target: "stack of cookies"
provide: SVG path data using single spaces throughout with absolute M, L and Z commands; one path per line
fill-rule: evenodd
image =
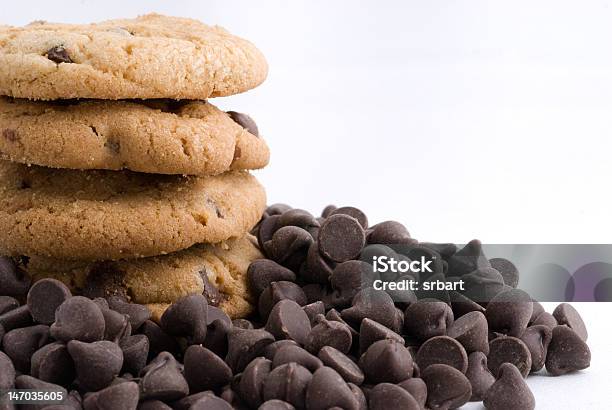
M 259 219 L 266 205 L 265 191 L 248 170 L 261 168 L 268 164 L 269 152 L 251 117 L 235 112 L 223 112 L 208 102 L 209 97 L 228 96 L 254 88 L 266 78 L 267 64 L 261 53 L 250 43 L 219 28 L 188 19 L 149 15 L 130 20 L 116 20 L 88 25 L 70 25 L 36 22 L 22 28 L 0 28 L 0 95 L 0 208 L 0 251 L 3 263 L 26 273 L 35 281 L 44 277 L 54 277 L 69 285 L 73 291 L 91 297 L 119 296 L 136 303 L 147 304 L 158 319 L 167 306 L 186 294 L 204 293 L 211 304 L 217 304 L 233 318 L 249 315 L 253 303 L 245 279 L 249 263 L 262 256 L 248 233 Z

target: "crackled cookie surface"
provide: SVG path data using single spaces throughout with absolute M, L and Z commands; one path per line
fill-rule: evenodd
M 159 255 L 185 249 L 197 243 L 215 243 L 234 237 L 243 237 L 259 219 L 265 207 L 265 191 L 253 176 L 244 171 L 233 171 L 213 177 L 190 177 L 143 174 L 126 171 L 79 171 L 45 168 L 0 161 L 0 254 L 14 256 L 31 254 L 66 259 L 95 260 L 110 260 Z
M 167 100 L 143 101 L 113 101 L 91 100 L 56 103 L 50 102 L 38 102 L 0 97 L 0 154 L 3 158 L 22 163 L 40 165 L 54 168 L 128 170 L 151 173 L 195 175 L 215 175 L 229 170 L 263 168 L 269 161 L 269 150 L 265 142 L 235 121 L 229 115 L 207 102 L 201 101 L 174 102 Z
M 267 74 L 267 63 L 260 51 L 251 43 L 216 26 L 209 26 L 192 19 L 151 14 L 132 19 L 111 20 L 87 25 L 77 25 L 35 22 L 23 27 L 0 27 L 0 94 L 16 97 L 48 100 L 52 99 L 85 98 L 115 99 L 138 98 L 206 99 L 210 97 L 231 95 L 251 89 L 262 83 Z
M 255 239 L 249 235 L 247 237 L 225 241 L 217 244 L 199 244 L 185 250 L 162 256 L 107 262 L 80 262 L 33 256 L 29 258 L 25 268 L 34 281 L 49 277 L 61 280 L 76 294 L 83 294 L 90 297 L 109 297 L 115 295 L 123 297 L 134 303 L 149 305 L 154 318 L 158 318 L 167 306 L 183 296 L 198 293 L 206 296 L 210 304 L 221 307 L 231 318 L 244 317 L 251 313 L 253 306 L 253 298 L 247 284 L 246 273 L 249 265 L 252 261 L 263 257 L 255 244 Z

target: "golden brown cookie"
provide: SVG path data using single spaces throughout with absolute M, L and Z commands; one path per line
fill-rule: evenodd
M 245 171 L 233 171 L 213 177 L 190 177 L 141 174 L 128 171 L 80 171 L 45 168 L 0 161 L 0 254 L 12 256 L 25 255 L 37 255 L 76 260 L 112 260 L 159 255 L 185 249 L 197 243 L 215 243 L 234 237 L 243 237 L 260 218 L 266 203 L 265 191 L 255 178 Z
M 265 142 L 234 121 L 229 115 L 205 101 L 172 102 L 167 100 L 145 101 L 139 102 L 94 100 L 62 102 L 38 102 L 0 97 L 0 155 L 7 160 L 56 168 L 126 170 L 162 174 L 215 175 L 229 170 L 262 168 L 269 162 L 269 151 Z
M 209 26 L 192 19 L 150 14 L 133 19 L 111 20 L 92 24 L 78 25 L 35 22 L 23 27 L 0 27 L 0 94 L 14 97 L 46 100 L 78 98 L 119 99 L 139 98 L 206 99 L 210 97 L 231 95 L 251 89 L 263 82 L 267 74 L 267 64 L 261 52 L 252 44 L 216 26 Z
M 206 295 L 210 304 L 219 306 L 232 318 L 245 317 L 251 313 L 254 301 L 247 284 L 246 273 L 249 265 L 253 260 L 263 258 L 256 245 L 256 240 L 250 235 L 244 238 L 229 240 L 215 245 L 199 244 L 185 250 L 162 256 L 110 262 L 89 262 L 69 261 L 33 256 L 29 258 L 26 269 L 35 281 L 49 276 L 62 281 L 76 294 L 83 294 L 89 297 L 106 297 L 119 294 L 134 303 L 149 305 L 154 318 L 159 318 L 167 306 L 183 296 L 196 293 Z

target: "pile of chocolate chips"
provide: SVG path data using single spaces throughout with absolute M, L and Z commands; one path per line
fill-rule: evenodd
M 61 391 L 69 398 L 61 405 L 23 408 L 68 409 L 259 409 L 268 410 L 455 409 L 469 401 L 484 401 L 485 409 L 533 409 L 536 401 L 523 378 L 544 368 L 553 376 L 588 368 L 591 359 L 584 322 L 570 304 L 562 303 L 550 314 L 517 287 L 518 272 L 509 260 L 485 258 L 478 240 L 460 249 L 451 244 L 418 243 L 399 222 L 388 221 L 369 227 L 366 215 L 353 207 L 327 207 L 318 218 L 305 211 L 278 204 L 269 207 L 254 232 L 267 258 L 251 263 L 247 277 L 258 307 L 252 318 L 232 320 L 219 309 L 208 304 L 204 295 L 190 295 L 179 300 L 165 312 L 159 325 L 150 320 L 148 309 L 116 297 L 91 299 L 74 295 L 60 282 L 47 278 L 32 285 L 14 260 L 0 257 L 0 389 L 49 389 Z M 455 292 L 391 294 L 371 287 L 375 274 L 365 260 L 378 254 L 405 258 L 425 257 L 433 261 L 434 273 L 420 281 L 443 277 L 451 281 L 461 278 L 485 288 L 486 299 Z M 14 407 L 0 403 L 1 410 Z

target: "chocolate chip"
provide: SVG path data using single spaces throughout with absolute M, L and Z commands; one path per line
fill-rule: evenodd
M 365 233 L 358 220 L 350 216 L 337 214 L 327 218 L 321 227 L 319 232 L 318 239 L 319 249 L 322 255 L 331 260 L 337 262 L 343 262 L 357 257 L 365 244 Z
M 206 298 L 202 295 L 195 294 L 182 297 L 169 307 L 163 314 L 160 321 L 162 329 L 170 335 L 186 337 L 189 344 L 200 344 L 205 342 L 207 327 L 207 308 L 208 306 Z
M 295 408 L 294 406 L 284 401 L 274 399 L 276 400 L 271 400 L 267 401 L 260 406 L 259 405 L 258 410 L 294 410 Z
M 368 219 L 364 212 L 363 212 L 357 208 L 349 206 L 337 208 L 330 212 L 328 216 L 334 215 L 347 215 L 352 217 L 356 219 L 360 224 L 364 230 L 368 228 Z
M 303 306 L 308 302 L 303 290 L 296 283 L 285 281 L 278 281 L 270 284 L 260 295 L 258 303 L 260 317 L 266 321 L 272 309 L 279 301 L 287 299 L 290 300 L 295 301 L 298 305 Z
M 317 283 L 312 283 L 303 286 L 302 289 L 307 299 L 307 303 L 314 303 L 319 301 L 323 302 L 326 310 L 332 308 L 331 299 L 331 290 L 328 286 Z
M 234 408 L 242 409 L 247 407 L 243 402 L 238 393 L 235 391 L 229 385 L 224 387 L 221 391 L 220 398 L 224 400 Z
M 78 384 L 84 389 L 95 391 L 102 389 L 110 385 L 113 380 L 119 373 L 122 367 L 123 361 L 123 354 L 118 345 L 108 341 L 100 341 L 89 343 L 76 340 L 72 340 L 67 345 L 68 351 L 73 360 L 77 377 Z
M 320 314 L 325 314 L 325 304 L 321 301 L 316 301 L 318 302 L 311 303 L 302 307 L 303 310 L 309 318 L 311 325 L 315 325 L 315 317 Z
M 280 217 L 279 213 L 263 219 L 260 223 L 256 233 L 257 238 L 260 249 L 264 250 L 264 244 L 272 239 L 273 235 L 278 228 L 278 221 Z
M 29 326 L 34 322 L 30 314 L 28 305 L 24 305 L 17 308 L 8 311 L 0 315 L 0 326 L 2 326 L 3 330 L 7 332 L 13 329 Z
M 289 299 L 285 299 L 278 302 L 271 311 L 265 327 L 276 339 L 291 339 L 302 345 L 306 343 L 306 340 L 311 330 L 310 320 L 307 315 L 297 303 Z
M 11 358 L 1 351 L 0 352 L 0 391 L 11 389 L 14 387 L 16 372 Z
M 147 400 L 139 403 L 137 409 L 140 410 L 172 410 L 172 407 L 169 406 L 161 401 L 157 400 Z
M 19 137 L 16 130 L 7 128 L 2 131 L 2 136 L 6 139 L 11 142 L 15 142 L 20 139 L 19 138 Z
M 230 382 L 232 378 L 232 371 L 223 360 L 211 351 L 201 346 L 193 345 L 186 350 L 184 360 L 184 374 L 189 386 L 191 392 L 198 392 L 208 390 L 216 390 Z
M 398 320 L 393 300 L 386 292 L 372 288 L 367 288 L 358 292 L 353 299 L 351 308 L 343 309 L 340 316 L 350 324 L 352 323 L 359 324 L 364 318 L 369 318 L 389 328 L 394 331 L 399 331 L 402 325 Z
M 332 295 L 332 304 L 337 308 L 342 308 L 350 305 L 351 302 L 357 293 L 364 288 L 372 286 L 374 275 L 372 266 L 365 262 L 357 260 L 351 260 L 339 264 L 335 267 L 329 280 L 334 292 Z
M 73 63 L 72 59 L 67 51 L 64 46 L 58 45 L 50 49 L 45 53 L 45 57 L 57 64 L 64 63 Z
M 295 226 L 285 226 L 276 230 L 272 236 L 272 239 L 265 242 L 263 248 L 267 256 L 280 264 L 296 271 L 306 258 L 307 253 L 310 246 L 314 241 L 310 233 L 303 229 Z
M 312 375 L 312 379 L 308 385 L 305 398 L 308 410 L 326 410 L 334 407 L 349 410 L 357 410 L 359 404 L 355 396 L 349 387 L 338 373 L 330 367 L 321 367 Z
M 100 308 L 104 317 L 105 324 L 104 339 L 117 343 L 131 334 L 131 326 L 127 316 L 110 309 L 106 300 L 102 298 L 97 298 L 93 300 Z
M 7 296 L 20 297 L 26 295 L 30 286 L 31 280 L 23 270 L 19 267 L 17 265 L 13 259 L 5 256 L 0 256 L 0 289 L 2 289 L 2 295 Z
M 227 113 L 233 121 L 239 125 L 244 128 L 250 133 L 256 136 L 259 136 L 258 128 L 255 122 L 251 117 L 246 114 L 241 113 L 234 111 L 227 111 Z
M 119 345 L 123 353 L 124 360 L 123 361 L 123 371 L 136 375 L 140 374 L 143 368 L 145 367 L 150 347 L 149 339 L 144 335 L 135 335 L 124 338 L 119 344 Z
M 455 339 L 461 343 L 468 354 L 475 351 L 479 351 L 488 354 L 489 350 L 488 339 L 488 324 L 485 315 L 477 310 L 466 314 L 457 319 L 447 330 L 447 335 Z
M 363 391 L 361 388 L 353 383 L 347 383 L 348 386 L 357 402 L 357 410 L 367 410 L 368 408 L 367 400 Z
M 335 263 L 324 258 L 319 251 L 319 246 L 317 242 L 313 242 L 310 246 L 307 253 L 305 261 L 300 268 L 300 279 L 309 283 L 314 283 L 327 284 L 333 272 Z
M 45 278 L 35 283 L 30 289 L 27 296 L 27 302 L 32 316 L 35 321 L 39 323 L 49 325 L 53 323 L 55 319 L 55 311 L 63 302 L 72 296 L 71 292 L 66 285 L 56 279 Z
M 359 366 L 364 372 L 366 379 L 369 383 L 380 383 L 384 382 L 397 383 L 411 377 L 413 372 L 413 361 L 409 350 L 400 343 L 396 341 L 387 339 L 378 341 L 372 344 L 363 355 L 359 358 Z
M 503 278 L 499 272 L 492 268 L 488 267 L 482 267 L 460 277 L 464 282 L 464 290 L 463 295 L 485 307 L 497 295 L 502 292 L 514 289 L 504 284 Z
M 275 368 L 284 364 L 294 362 L 306 368 L 312 372 L 323 366 L 323 364 L 319 358 L 311 354 L 304 349 L 298 346 L 287 345 L 279 349 L 274 355 L 272 362 L 272 367 Z
M 67 397 L 68 393 L 64 387 L 52 383 L 48 383 L 40 380 L 34 377 L 26 375 L 19 375 L 15 380 L 15 388 L 18 389 L 34 390 L 39 391 L 50 391 L 59 392 L 63 397 Z M 28 410 L 32 410 L 39 409 L 40 406 L 33 404 L 27 404 L 23 405 L 19 405 L 19 409 Z
M 462 294 L 452 290 L 448 292 L 451 302 L 451 308 L 453 312 L 454 318 L 458 318 L 470 312 L 478 311 L 479 312 L 484 313 L 485 309 L 480 305 Z
M 71 340 L 77 340 L 85 342 L 90 342 L 102 340 L 104 336 L 105 326 L 104 316 L 99 306 L 91 300 L 82 296 L 73 296 L 62 303 L 55 312 L 55 321 L 50 327 L 51 336 L 57 340 L 67 342 Z
M 368 318 L 362 320 L 359 332 L 359 355 L 363 354 L 374 342 L 385 339 L 394 340 L 404 345 L 404 338 L 397 333 L 375 321 Z
M 331 346 L 339 350 L 344 353 L 348 353 L 352 344 L 352 336 L 350 328 L 345 324 L 335 321 L 330 321 L 321 315 L 314 319 L 318 322 L 312 329 L 308 335 L 305 347 L 310 352 L 317 355 L 321 348 L 325 346 Z
M 518 289 L 512 289 L 498 294 L 487 304 L 486 315 L 490 330 L 516 337 L 520 337 L 525 330 L 531 317 L 533 306 L 533 302 L 527 293 Z
M 296 278 L 295 274 L 289 269 L 269 259 L 259 259 L 252 262 L 249 266 L 247 272 L 247 279 L 253 293 L 258 297 L 272 282 L 283 281 L 295 282 Z
M 466 373 L 465 373 L 472 387 L 472 393 L 470 401 L 482 401 L 484 398 L 487 391 L 495 381 L 495 378 L 489 370 L 487 362 L 487 357 L 483 352 L 475 351 L 470 354 L 468 358 L 468 367 Z
M 230 318 L 220 309 L 210 306 L 209 305 L 207 319 L 208 321 L 206 338 L 204 346 L 212 351 L 221 357 L 225 357 L 227 353 L 227 335 L 233 326 Z
M 299 346 L 295 341 L 286 339 L 288 340 L 281 340 L 274 342 L 270 344 L 265 347 L 263 356 L 272 361 L 277 351 L 286 346 Z
M 489 268 L 490 264 L 483 252 L 482 247 L 482 243 L 478 240 L 472 240 L 448 259 L 448 272 L 454 276 L 461 276 L 482 268 Z
M 363 372 L 353 360 L 336 348 L 329 346 L 325 346 L 319 350 L 318 356 L 324 365 L 330 367 L 336 371 L 347 383 L 350 382 L 360 386 L 363 382 L 365 377 Z
M 568 327 L 563 326 L 556 326 L 552 331 L 552 339 L 548 347 L 545 365 L 548 372 L 554 376 L 560 375 L 575 371 L 581 370 L 590 367 L 591 353 L 589 348 L 581 337 L 575 331 Z
M 483 404 L 487 410 L 503 410 L 507 409 L 524 410 L 530 410 L 535 409 L 535 398 L 527 385 L 521 376 L 520 370 L 510 363 L 505 363 L 500 366 L 499 377 L 486 393 Z
M 404 225 L 395 221 L 386 221 L 377 224 L 371 227 L 368 234 L 367 239 L 367 244 L 387 244 L 391 245 L 406 244 L 412 244 L 416 242 L 410 235 L 408 231 Z
M 312 378 L 312 374 L 304 367 L 296 363 L 288 363 L 275 368 L 269 373 L 264 382 L 263 395 L 265 401 L 276 399 L 282 400 L 291 404 L 297 409 L 305 409 L 306 400 L 306 389 Z
M 142 370 L 139 385 L 140 389 L 141 399 L 158 399 L 162 401 L 170 401 L 179 399 L 188 395 L 189 391 L 189 387 L 181 371 L 180 365 L 170 353 L 166 352 L 162 352 L 154 359 Z
M 421 377 L 426 384 L 428 393 L 427 402 L 427 406 L 432 409 L 454 409 L 460 407 L 469 401 L 472 393 L 470 382 L 464 374 L 455 368 L 444 364 L 433 364 L 422 371 Z
M 399 383 L 398 382 L 398 386 L 409 392 L 419 405 L 419 409 L 424 409 L 426 404 L 427 396 L 427 387 L 425 383 L 421 378 L 414 377 Z
M 239 373 L 256 357 L 261 356 L 266 346 L 274 342 L 274 338 L 272 334 L 262 329 L 247 329 L 233 328 L 228 335 L 228 352 L 226 361 L 234 373 Z
M 421 345 L 415 357 L 415 361 L 418 365 L 421 371 L 434 364 L 445 364 L 455 368 L 465 374 L 468 364 L 467 353 L 461 344 L 456 340 L 447 336 L 437 336 L 428 340 Z
M 566 325 L 573 330 L 585 341 L 588 339 L 588 333 L 585 325 L 580 315 L 573 306 L 567 303 L 562 303 L 557 306 L 553 312 L 553 316 L 556 320 L 559 325 Z
M 548 327 L 552 329 L 553 328 L 559 324 L 557 322 L 553 315 L 547 312 L 543 312 L 530 324 L 533 325 L 543 325 Z
M 87 395 L 83 403 L 84 410 L 124 409 L 137 409 L 138 401 L 139 388 L 137 383 L 133 382 L 126 382 L 119 384 L 110 386 L 97 392 Z
M 448 328 L 454 323 L 453 313 L 449 306 L 445 303 L 434 299 L 423 299 L 412 304 L 406 309 L 404 314 L 405 318 L 404 327 L 405 332 L 419 341 L 424 341 L 436 336 L 445 335 Z
M 203 290 L 202 294 L 207 299 L 209 306 L 217 307 L 222 301 L 224 297 L 217 287 L 210 282 L 207 271 L 204 266 L 199 273 L 203 283 Z
M 519 279 L 519 274 L 518 270 L 514 264 L 510 261 L 504 258 L 494 258 L 489 261 L 492 268 L 496 269 L 502 276 L 505 284 L 515 289 L 518 285 Z
M 421 407 L 414 397 L 407 391 L 399 386 L 388 383 L 379 383 L 371 391 L 369 395 L 369 408 L 372 410 L 420 410 Z
M 67 349 L 66 345 L 60 342 L 56 342 L 44 346 L 38 350 L 32 355 L 31 362 L 31 369 L 30 374 L 35 377 L 43 381 L 66 386 L 70 384 L 75 379 L 75 370 L 73 361 Z
M 528 348 L 523 341 L 514 337 L 501 335 L 490 342 L 490 350 L 488 356 L 488 366 L 494 376 L 499 377 L 499 370 L 504 362 L 511 363 L 519 369 L 523 377 L 527 377 L 531 369 L 532 364 L 531 355 Z
M 207 392 L 202 392 L 194 394 L 184 397 L 179 400 L 175 401 L 171 403 L 174 410 L 190 410 L 191 406 L 204 397 L 213 395 L 213 393 L 209 391 L 205 391 Z
M 14 329 L 5 334 L 2 340 L 2 346 L 4 351 L 11 359 L 16 369 L 23 373 L 29 373 L 31 365 L 31 357 L 37 350 L 49 342 L 49 327 L 45 325 L 37 325 L 29 327 Z
M 175 339 L 166 333 L 154 322 L 147 319 L 140 329 L 140 332 L 148 338 L 149 342 L 149 349 L 151 354 L 156 355 L 161 352 L 166 351 L 172 353 L 178 351 L 178 345 Z
M 15 309 L 19 306 L 19 302 L 14 298 L 10 296 L 0 296 L 0 315 L 1 315 L 11 310 Z
M 307 211 L 300 209 L 289 209 L 282 213 L 277 223 L 277 228 L 288 226 L 296 226 L 308 231 L 311 228 L 320 226 L 320 224 L 316 218 L 312 214 Z
M 239 390 L 242 398 L 254 407 L 259 406 L 263 403 L 263 387 L 266 379 L 272 368 L 272 362 L 269 360 L 262 357 L 258 357 L 251 361 L 244 370 L 240 379 L 239 386 Z
M 190 410 L 232 410 L 232 406 L 222 399 L 213 395 L 205 395 L 190 406 Z
M 523 341 L 529 350 L 532 362 L 531 371 L 534 372 L 538 371 L 544 367 L 547 354 L 548 346 L 552 338 L 552 329 L 543 325 L 535 325 L 527 328 L 520 339 Z

